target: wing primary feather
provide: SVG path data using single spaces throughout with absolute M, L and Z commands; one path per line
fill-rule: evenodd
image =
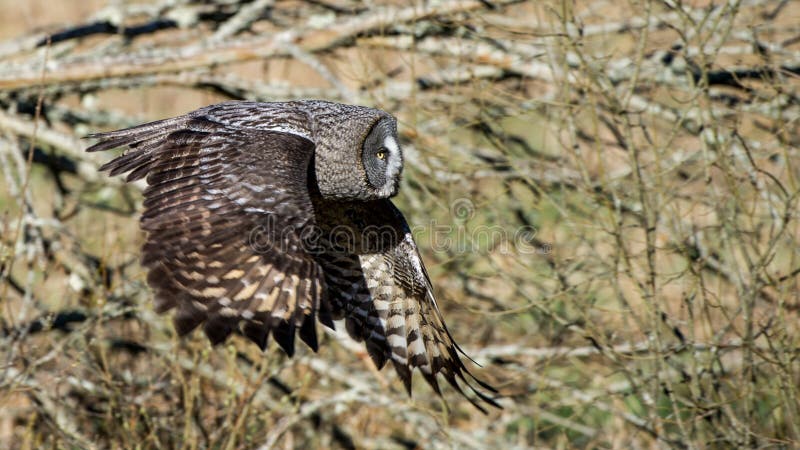
M 320 323 L 332 330 L 335 330 L 335 326 L 331 309 L 326 297 L 323 292 L 323 294 L 318 294 L 320 298 L 319 304 L 319 308 L 317 312 L 317 316 Z M 319 285 L 323 284 L 315 280 L 317 292 L 320 293 L 323 291 L 325 285 L 321 286 Z
M 392 360 L 396 372 L 403 383 L 406 390 L 408 396 L 411 397 L 412 395 L 412 374 L 407 363 L 404 364 L 394 360 Z
M 313 315 L 306 318 L 300 328 L 299 333 L 300 338 L 315 352 L 319 351 L 318 350 L 318 345 L 317 336 L 314 317 Z
M 203 326 L 203 331 L 213 345 L 217 345 L 225 341 L 230 334 L 236 329 L 238 319 L 232 317 L 228 317 L 217 314 L 207 319 Z
M 205 320 L 203 313 L 191 305 L 191 301 L 184 301 L 179 306 L 173 318 L 173 324 L 179 336 L 183 336 L 194 330 L 196 328 Z
M 252 320 L 248 321 L 245 321 L 242 327 L 242 332 L 246 337 L 252 341 L 263 351 L 266 349 L 270 328 L 263 322 Z
M 273 338 L 290 358 L 294 355 L 295 348 L 294 344 L 295 328 L 294 322 L 272 317 L 273 325 L 271 326 Z
M 379 370 L 383 368 L 387 361 L 386 352 L 383 346 L 378 345 L 368 338 L 366 342 L 366 347 L 367 351 L 371 358 L 373 362 Z

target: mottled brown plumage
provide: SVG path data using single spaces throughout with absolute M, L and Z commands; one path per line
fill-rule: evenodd
M 114 175 L 128 172 L 127 180 L 147 179 L 141 224 L 147 235 L 141 263 L 149 270 L 148 283 L 155 292 L 156 309 L 160 312 L 175 309 L 174 323 L 181 336 L 200 326 L 213 343 L 223 342 L 233 332 L 244 334 L 264 350 L 269 334 L 291 357 L 296 334 L 313 349 L 317 350 L 316 320 L 333 329 L 333 320 L 343 319 L 350 336 L 365 343 L 369 354 L 379 368 L 391 361 L 410 394 L 412 369 L 417 368 L 438 394 L 438 373 L 483 411 L 479 401 L 463 392 L 458 382 L 466 384 L 484 402 L 497 406 L 496 402 L 472 383 L 494 392 L 492 388 L 474 378 L 463 364 L 433 296 L 433 290 L 407 223 L 388 198 L 397 192 L 402 164 L 394 117 L 377 109 L 317 101 L 278 103 L 230 102 L 202 108 L 186 115 L 118 131 L 92 135 L 100 141 L 86 151 L 128 147 L 125 153 L 101 167 Z

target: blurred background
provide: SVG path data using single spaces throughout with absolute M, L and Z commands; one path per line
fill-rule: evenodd
M 795 448 L 800 446 L 799 218 L 800 4 L 796 1 L 624 1 L 158 0 L 0 1 L 0 448 L 281 448 L 620 448 Z M 406 162 L 398 203 L 412 226 L 452 335 L 481 367 L 466 362 L 478 376 L 499 388 L 503 409 L 482 414 L 446 386 L 446 406 L 417 375 L 410 399 L 391 369 L 376 370 L 360 343 L 328 333 L 316 355 L 303 346 L 291 360 L 272 344 L 265 353 L 238 336 L 212 348 L 200 332 L 178 340 L 168 317 L 155 315 L 139 259 L 141 185 L 127 185 L 96 170 L 111 154 L 85 154 L 85 135 L 181 114 L 208 104 L 231 99 L 270 100 L 317 98 L 379 107 L 397 115 Z

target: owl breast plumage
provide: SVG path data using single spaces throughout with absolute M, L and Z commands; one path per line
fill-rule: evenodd
M 310 100 L 278 103 L 228 102 L 202 108 L 184 115 L 117 131 L 92 135 L 99 140 L 87 152 L 126 147 L 126 151 L 100 168 L 114 175 L 128 172 L 127 181 L 146 178 L 141 226 L 147 234 L 142 259 L 159 313 L 174 309 L 174 327 L 182 336 L 201 326 L 212 343 L 220 343 L 233 333 L 242 334 L 264 349 L 270 335 L 289 356 L 293 354 L 296 335 L 315 351 L 318 346 L 316 321 L 333 329 L 335 320 L 343 320 L 350 336 L 365 343 L 368 353 L 379 368 L 390 360 L 410 394 L 412 369 L 417 368 L 438 394 L 438 374 L 482 410 L 481 402 L 498 405 L 484 390 L 495 391 L 468 372 L 435 301 L 430 281 L 407 223 L 389 199 L 398 192 L 403 162 L 394 116 L 373 108 Z M 465 394 L 459 383 L 469 387 L 475 396 Z

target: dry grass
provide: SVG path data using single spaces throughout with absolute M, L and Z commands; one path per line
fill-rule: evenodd
M 51 448 L 794 448 L 800 446 L 799 217 L 799 131 L 800 10 L 794 2 L 561 2 L 376 2 L 368 8 L 351 0 L 257 2 L 251 26 L 231 28 L 249 2 L 111 2 L 104 16 L 94 16 L 103 2 L 49 8 L 47 1 L 31 1 L 19 20 L 7 0 L 0 3 L 0 175 L 0 448 Z M 466 351 L 485 367 L 475 372 L 502 389 L 504 408 L 484 416 L 447 389 L 448 412 L 418 377 L 410 400 L 390 370 L 376 371 L 361 347 L 340 335 L 328 335 L 316 355 L 304 348 L 291 361 L 274 347 L 263 353 L 239 337 L 212 349 L 200 335 L 176 339 L 168 318 L 154 315 L 138 256 L 140 186 L 124 186 L 95 172 L 104 155 L 83 155 L 80 135 L 173 115 L 228 98 L 270 100 L 313 96 L 381 107 L 398 116 L 407 163 L 398 203 L 414 227 L 450 329 Z M 105 18 L 127 31 L 158 18 L 180 20 L 182 25 L 126 38 L 118 34 L 86 36 L 35 48 L 45 35 Z

